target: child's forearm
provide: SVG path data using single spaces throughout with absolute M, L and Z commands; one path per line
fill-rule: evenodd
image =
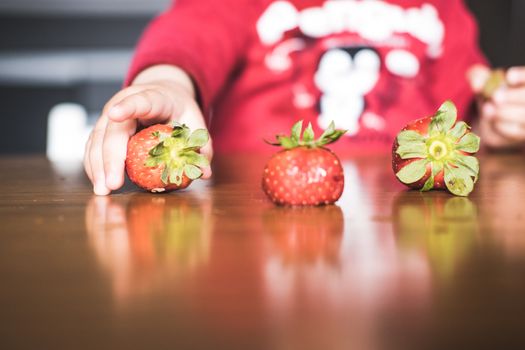
M 191 96 L 195 99 L 195 89 L 192 81 L 189 75 L 183 70 L 175 66 L 169 65 L 155 65 L 157 66 L 152 66 L 144 70 L 136 76 L 131 85 L 136 85 L 165 82 L 166 83 L 174 84 L 185 90 Z

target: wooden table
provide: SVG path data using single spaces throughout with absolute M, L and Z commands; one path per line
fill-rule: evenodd
M 216 157 L 213 180 L 194 183 L 189 190 L 165 195 L 144 194 L 129 185 L 111 197 L 94 197 L 79 164 L 51 164 L 42 157 L 5 157 L 0 160 L 0 349 L 415 349 L 511 349 L 525 339 L 525 155 L 508 155 L 485 155 L 481 157 L 482 178 L 470 198 L 457 198 L 442 192 L 425 193 L 408 192 L 395 181 L 387 157 L 351 158 L 344 161 L 346 184 L 344 195 L 337 206 L 292 209 L 272 206 L 260 191 L 260 174 L 265 158 L 244 156 Z

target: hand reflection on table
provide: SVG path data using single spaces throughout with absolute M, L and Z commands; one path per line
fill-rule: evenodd
M 173 195 L 153 195 L 139 192 L 129 199 L 97 196 L 92 197 L 86 208 L 86 225 L 90 243 L 101 265 L 110 273 L 115 297 L 120 303 L 125 303 L 140 295 L 147 295 L 168 285 L 198 267 L 207 263 L 210 251 L 212 226 L 211 213 L 211 204 L 205 200 L 198 200 L 187 193 L 183 196 Z
M 525 252 L 525 215 L 523 207 L 525 192 L 525 176 L 522 165 L 525 160 L 523 157 L 521 164 L 511 157 L 496 153 L 483 158 L 482 167 L 482 176 L 479 186 L 484 195 L 480 204 L 481 219 L 484 225 L 491 233 L 491 239 L 505 251 L 507 257 L 521 259 Z
M 450 279 L 461 263 L 467 256 L 475 241 L 479 228 L 477 207 L 470 199 L 462 197 L 456 197 L 444 192 L 437 192 L 421 193 L 414 191 L 401 192 L 396 199 L 393 206 L 394 224 L 394 229 L 399 247 L 408 254 L 412 253 L 422 255 L 428 262 L 433 272 L 443 279 Z

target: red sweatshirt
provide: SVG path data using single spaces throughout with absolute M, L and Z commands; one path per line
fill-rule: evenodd
M 170 9 L 153 21 L 141 39 L 127 79 L 128 83 L 142 70 L 155 64 L 173 64 L 183 69 L 194 79 L 217 151 L 261 151 L 271 148 L 261 140 L 272 139 L 275 134 L 288 132 L 294 122 L 300 119 L 311 122 L 318 133 L 333 120 L 337 127 L 349 130 L 346 136 L 332 148 L 342 152 L 389 151 L 396 133 L 409 121 L 433 113 L 444 100 L 451 99 L 457 104 L 461 117 L 466 115 L 473 98 L 465 74 L 473 64 L 486 62 L 477 45 L 477 29 L 474 19 L 460 0 L 294 0 L 282 1 L 260 0 L 176 0 Z

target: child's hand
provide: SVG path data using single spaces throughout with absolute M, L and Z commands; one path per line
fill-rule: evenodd
M 184 82 L 169 80 L 142 83 L 139 76 L 135 81 L 133 85 L 120 91 L 105 105 L 102 114 L 88 140 L 85 151 L 84 162 L 85 171 L 93 184 L 95 195 L 106 195 L 122 186 L 124 182 L 124 170 L 128 139 L 136 132 L 137 126 L 144 126 L 176 120 L 187 125 L 192 129 L 206 128 L 203 116 L 193 96 L 193 88 Z M 212 154 L 211 141 L 200 151 L 211 160 Z M 205 179 L 211 176 L 211 169 L 203 169 Z
M 505 80 L 501 86 L 495 90 L 491 97 L 480 97 L 478 102 L 480 119 L 480 133 L 484 143 L 493 148 L 506 148 L 513 147 L 525 144 L 525 67 L 512 67 L 505 74 Z M 481 66 L 476 66 L 469 72 L 469 77 L 472 88 L 477 93 L 481 92 L 491 72 L 489 68 Z

